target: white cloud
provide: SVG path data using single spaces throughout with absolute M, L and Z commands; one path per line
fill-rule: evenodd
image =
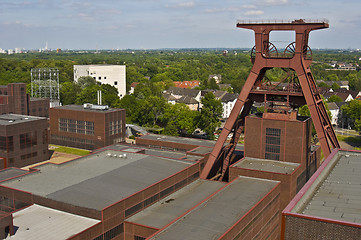
M 254 5 L 243 5 L 240 7 L 233 7 L 223 8 L 219 8 L 207 9 L 203 11 L 207 13 L 211 13 L 228 12 L 235 12 L 240 11 L 244 9 L 253 9 L 257 7 Z
M 166 7 L 169 8 L 187 8 L 194 7 L 196 5 L 194 1 L 191 1 L 187 2 L 183 2 L 172 5 L 166 4 Z
M 254 16 L 263 15 L 264 13 L 264 11 L 260 10 L 251 10 L 244 13 L 245 16 Z
M 263 0 L 262 3 L 264 5 L 284 5 L 288 4 L 288 0 Z

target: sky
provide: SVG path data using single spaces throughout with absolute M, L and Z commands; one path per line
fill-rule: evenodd
M 254 46 L 254 33 L 250 30 L 236 28 L 237 19 L 243 20 L 278 19 L 282 20 L 305 19 L 327 19 L 330 25 L 329 29 L 324 29 L 311 32 L 309 46 L 313 49 L 317 48 L 348 49 L 361 49 L 361 0 L 337 0 L 189 0 L 54 0 L 0 0 L 0 48 L 5 49 L 21 48 L 26 49 L 35 49 L 44 48 L 47 41 L 48 48 L 75 49 L 144 49 L 177 48 L 250 48 Z M 294 41 L 294 34 L 271 33 L 271 41 L 280 42 Z

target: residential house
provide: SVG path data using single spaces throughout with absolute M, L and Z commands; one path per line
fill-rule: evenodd
M 340 108 L 337 105 L 337 104 L 333 102 L 328 102 L 330 103 L 327 103 L 328 108 L 331 113 L 331 124 L 335 126 L 337 125 Z
M 209 81 L 213 78 L 214 80 L 215 78 L 215 80 L 218 85 L 221 81 L 222 77 L 220 74 L 211 74 L 213 75 L 209 75 L 208 80 Z
M 200 82 L 196 80 L 192 80 L 194 81 L 174 81 L 175 87 L 182 88 L 193 88 L 200 85 Z
M 231 112 L 237 100 L 238 96 L 237 94 L 226 93 L 219 99 L 221 100 L 223 109 L 222 118 L 226 119 L 229 118 Z
M 188 96 L 193 98 L 197 101 L 200 102 L 201 96 L 201 90 L 197 90 L 193 89 L 184 88 L 170 87 L 166 92 L 170 94 L 177 99 L 178 99 L 184 96 Z
M 336 92 L 327 92 L 323 94 L 324 97 L 327 101 L 331 96 L 335 95 L 340 97 L 344 102 L 348 102 L 354 99 L 352 95 L 349 91 L 343 92 L 338 92 L 334 91 Z
M 199 110 L 199 102 L 193 98 L 189 96 L 184 96 L 180 98 L 175 100 L 177 104 L 178 103 L 182 103 L 186 104 L 189 108 L 190 110 L 194 110 L 195 111 Z
M 348 86 L 349 82 L 347 81 L 330 81 L 320 80 L 316 80 L 317 85 L 318 84 L 322 83 L 326 84 L 330 87 L 335 83 L 341 87 L 339 88 L 342 88 L 348 90 L 349 90 L 349 84 Z
M 136 87 L 139 83 L 138 82 L 135 82 L 131 83 L 130 87 L 129 94 L 133 94 Z

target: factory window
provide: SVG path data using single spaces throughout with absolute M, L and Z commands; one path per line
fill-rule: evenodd
M 6 136 L 0 136 L 0 151 L 5 152 L 12 152 L 14 149 L 13 136 L 9 136 L 5 137 Z
M 28 133 L 20 134 L 20 148 L 23 149 L 31 147 L 37 145 L 37 133 L 36 131 Z
M 139 203 L 136 205 L 132 207 L 127 209 L 126 211 L 125 209 L 125 217 L 130 217 L 128 216 L 132 215 L 137 212 L 143 208 L 143 202 Z
M 280 154 L 280 145 L 281 129 L 273 128 L 266 128 L 266 136 L 265 153 L 265 157 L 266 159 L 275 160 L 279 160 Z
M 114 85 L 117 85 L 117 81 L 116 82 L 115 80 Z
M 99 76 L 98 79 L 101 80 L 101 76 Z
M 109 124 L 109 136 L 121 133 L 122 131 L 122 120 L 118 120 L 116 121 L 110 121 Z
M 144 240 L 147 238 L 139 236 L 135 235 L 134 236 L 134 240 Z
M 32 152 L 34 153 L 30 153 L 23 155 L 21 155 L 21 160 L 23 160 L 35 157 L 39 154 L 36 152 Z
M 68 132 L 77 133 L 81 134 L 94 135 L 94 122 L 80 120 L 66 119 L 60 118 L 58 122 L 59 124 L 59 131 Z
M 108 240 L 112 239 L 121 234 L 124 232 L 124 228 L 123 224 L 120 224 L 108 231 L 104 234 L 104 240 Z

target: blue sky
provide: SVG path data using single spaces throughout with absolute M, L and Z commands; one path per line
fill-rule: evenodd
M 0 27 L 1 31 L 0 48 L 6 49 L 13 48 L 37 49 L 44 47 L 47 40 L 49 48 L 74 49 L 127 49 L 184 48 L 248 48 L 254 45 L 253 31 L 235 28 L 237 19 L 298 19 L 303 18 L 320 19 L 327 18 L 331 28 L 315 31 L 310 34 L 310 48 L 344 48 L 361 49 L 361 0 L 342 1 L 338 0 L 223 0 L 120 0 L 16 0 L 0 0 Z M 279 36 L 275 35 L 273 39 L 278 40 Z

